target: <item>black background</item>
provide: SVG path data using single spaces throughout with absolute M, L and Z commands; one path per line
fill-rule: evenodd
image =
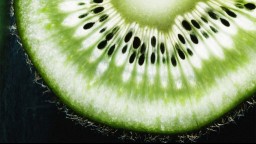
M 124 141 L 118 138 L 119 135 L 115 135 L 107 136 L 89 128 L 84 127 L 71 120 L 66 118 L 66 114 L 58 109 L 56 105 L 47 101 L 52 100 L 53 94 L 49 93 L 44 93 L 45 89 L 34 82 L 34 72 L 30 72 L 30 67 L 26 62 L 26 58 L 23 50 L 17 42 L 17 38 L 15 36 L 11 36 L 8 32 L 5 42 L 5 46 L 2 46 L 0 52 L 0 96 L 0 142 L 132 142 L 128 140 Z M 236 120 L 236 124 L 232 123 L 223 127 L 217 132 L 203 136 L 196 141 L 201 142 L 256 142 L 256 109 L 252 108 L 244 115 L 246 116 Z

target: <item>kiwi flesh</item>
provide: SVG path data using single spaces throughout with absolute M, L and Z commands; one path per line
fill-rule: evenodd
M 83 116 L 114 127 L 146 132 L 172 134 L 181 133 L 199 129 L 204 126 L 211 123 L 228 112 L 247 99 L 256 91 L 256 32 L 256 0 L 196 0 L 192 1 L 188 0 L 181 1 L 163 0 L 156 1 L 152 0 L 76 0 L 16 0 L 14 4 L 18 30 L 25 49 L 37 69 L 50 88 L 55 92 L 64 103 Z

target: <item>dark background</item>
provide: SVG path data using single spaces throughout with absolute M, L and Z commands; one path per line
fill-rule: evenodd
M 4 46 L 0 46 L 0 142 L 132 142 L 128 140 L 124 141 L 118 138 L 119 134 L 107 136 L 89 128 L 83 127 L 70 119 L 66 118 L 66 114 L 60 110 L 58 108 L 55 103 L 49 103 L 48 100 L 52 100 L 55 96 L 51 93 L 44 93 L 46 89 L 42 87 L 34 82 L 35 77 L 34 76 L 33 67 L 31 72 L 30 67 L 26 62 L 26 57 L 20 45 L 19 45 L 15 36 L 10 35 L 10 32 L 6 31 L 6 38 Z M 198 139 L 198 142 L 256 142 L 256 108 L 252 108 L 244 115 L 246 116 L 236 120 L 236 124 L 232 123 L 221 128 L 217 132 L 209 134 Z

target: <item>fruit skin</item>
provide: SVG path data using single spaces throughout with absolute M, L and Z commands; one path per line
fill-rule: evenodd
M 74 109 L 75 109 L 80 113 L 84 115 L 89 115 L 85 113 L 84 113 L 83 109 L 80 109 L 74 105 L 77 105 L 70 100 L 72 99 L 67 99 L 68 96 L 64 96 L 69 94 L 67 94 L 62 92 L 63 91 L 62 89 L 58 87 L 57 83 L 52 80 L 51 76 L 46 73 L 41 65 L 39 64 L 40 62 L 34 55 L 32 51 L 30 51 L 31 49 L 29 44 L 28 43 L 29 40 L 24 40 L 26 37 L 24 33 L 24 28 L 18 25 L 21 24 L 21 23 L 18 17 L 17 18 L 17 23 L 19 28 L 19 32 L 23 40 L 23 43 L 26 48 L 27 52 L 42 76 L 52 89 L 57 95 L 62 96 L 64 103 L 65 103 Z M 122 123 L 117 123 L 108 121 L 104 121 L 104 119 L 111 119 L 108 117 L 106 117 L 102 119 L 97 118 L 99 117 L 91 116 L 91 118 L 101 122 L 106 123 L 115 127 L 123 127 Z M 174 131 L 170 131 L 170 133 L 184 132 L 185 131 L 197 129 L 201 127 L 207 123 L 209 123 L 209 121 L 205 123 L 199 123 L 201 124 L 195 127 L 193 126 L 189 128 L 185 129 L 176 130 Z M 157 132 L 162 131 L 159 129 L 154 129 L 146 130 L 142 129 L 145 127 L 138 125 L 140 126 L 129 127 L 129 124 L 128 126 L 124 126 L 125 127 L 129 129 L 129 128 L 137 130 L 153 132 Z M 227 107 L 221 114 L 220 112 L 218 116 L 220 116 L 231 109 L 231 107 Z M 254 90 L 249 90 L 246 95 L 248 96 L 251 95 Z M 241 101 L 241 99 L 239 99 L 239 100 L 234 103 L 240 103 Z M 17 12 L 19 8 L 16 4 L 16 10 Z M 243 100 L 245 98 L 244 96 Z

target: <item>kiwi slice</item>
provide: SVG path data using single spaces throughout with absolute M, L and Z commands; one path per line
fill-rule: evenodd
M 256 0 L 185 0 L 181 1 L 167 0 L 39 0 L 16 0 L 14 4 L 18 30 L 25 48 L 35 66 L 49 86 L 60 98 L 63 102 L 83 116 L 98 122 L 114 127 L 146 132 L 172 134 L 186 132 L 199 129 L 211 123 L 228 112 L 253 95 L 256 89 Z

